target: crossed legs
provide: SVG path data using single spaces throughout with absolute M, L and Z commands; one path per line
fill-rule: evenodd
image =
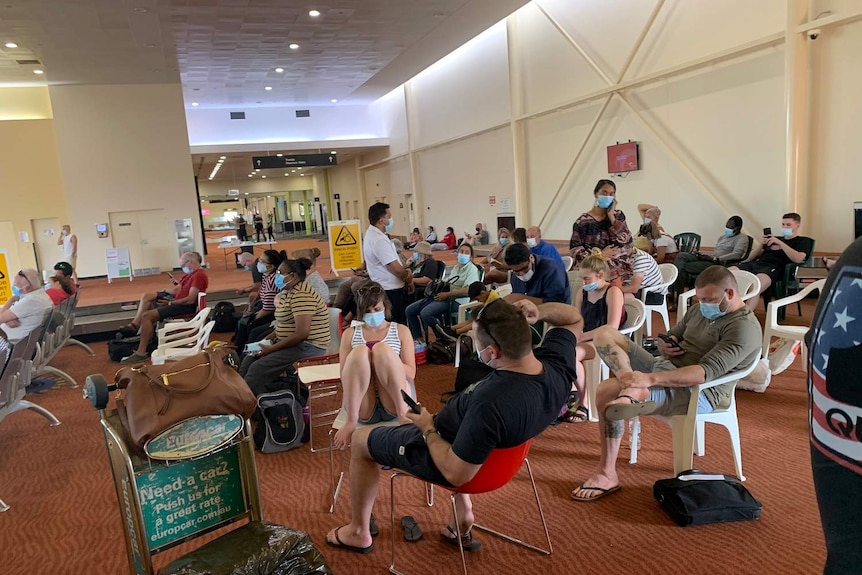
M 624 421 L 611 421 L 606 418 L 604 412 L 609 404 L 629 402 L 630 399 L 619 397 L 624 394 L 640 401 L 648 399 L 650 391 L 644 388 L 623 388 L 615 377 L 602 382 L 597 390 L 596 399 L 599 417 L 599 428 L 601 447 L 601 454 L 597 472 L 573 491 L 572 496 L 581 499 L 597 498 L 603 492 L 616 488 L 620 483 L 616 471 L 616 461 L 625 427 Z M 594 340 L 597 353 L 616 375 L 632 371 L 628 353 L 632 341 L 612 328 L 605 326 L 597 331 Z
M 360 418 L 367 419 L 371 417 L 379 400 L 383 408 L 389 413 L 395 414 L 401 423 L 409 423 L 406 414 L 408 408 L 400 396 L 401 391 L 409 392 L 405 371 L 400 358 L 389 345 L 378 341 L 370 351 L 367 346 L 357 346 L 351 350 L 342 368 L 343 405 L 348 419 L 343 427 L 337 431 L 333 439 L 333 446 L 339 449 L 348 447 Z

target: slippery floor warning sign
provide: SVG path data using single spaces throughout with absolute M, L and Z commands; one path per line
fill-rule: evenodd
M 333 270 L 342 271 L 360 267 L 363 262 L 361 246 L 360 220 L 346 220 L 342 221 L 328 221 L 328 232 L 332 265 Z

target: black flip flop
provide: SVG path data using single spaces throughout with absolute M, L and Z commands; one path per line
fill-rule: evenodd
M 481 542 L 474 540 L 472 536 L 472 530 L 466 534 L 461 536 L 462 545 L 464 550 L 472 552 L 478 550 L 481 546 Z M 447 543 L 457 548 L 458 544 L 457 535 L 451 526 L 447 525 L 446 530 L 452 535 L 450 537 L 441 533 L 441 538 Z
M 332 542 L 327 538 L 325 543 L 329 546 L 361 554 L 367 554 L 373 551 L 374 547 L 373 543 L 366 547 L 353 546 L 342 542 L 339 536 L 339 531 L 341 527 L 335 529 L 334 534 L 337 542 Z
M 412 516 L 403 516 L 401 519 L 401 523 L 403 530 L 404 539 L 409 542 L 414 542 L 420 540 L 423 536 L 423 532 L 418 524 Z

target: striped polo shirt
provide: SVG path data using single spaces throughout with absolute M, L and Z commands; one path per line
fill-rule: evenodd
M 310 330 L 306 341 L 313 346 L 323 349 L 328 348 L 330 341 L 330 332 L 327 308 L 318 293 L 305 280 L 296 285 L 288 292 L 282 291 L 276 297 L 275 304 L 276 334 L 279 339 L 285 339 L 294 334 L 296 329 L 296 316 L 307 315 L 312 316 Z
M 262 275 L 260 290 L 259 288 L 259 296 L 262 303 L 262 310 L 267 311 L 273 311 L 275 308 L 275 297 L 279 291 L 275 284 L 275 273 Z

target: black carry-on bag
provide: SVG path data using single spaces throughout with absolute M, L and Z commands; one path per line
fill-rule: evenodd
M 654 485 L 653 492 L 655 498 L 679 526 L 689 526 L 721 522 L 756 520 L 760 518 L 762 506 L 736 478 L 726 476 L 702 474 L 694 469 L 682 473 L 674 478 L 658 480 Z

